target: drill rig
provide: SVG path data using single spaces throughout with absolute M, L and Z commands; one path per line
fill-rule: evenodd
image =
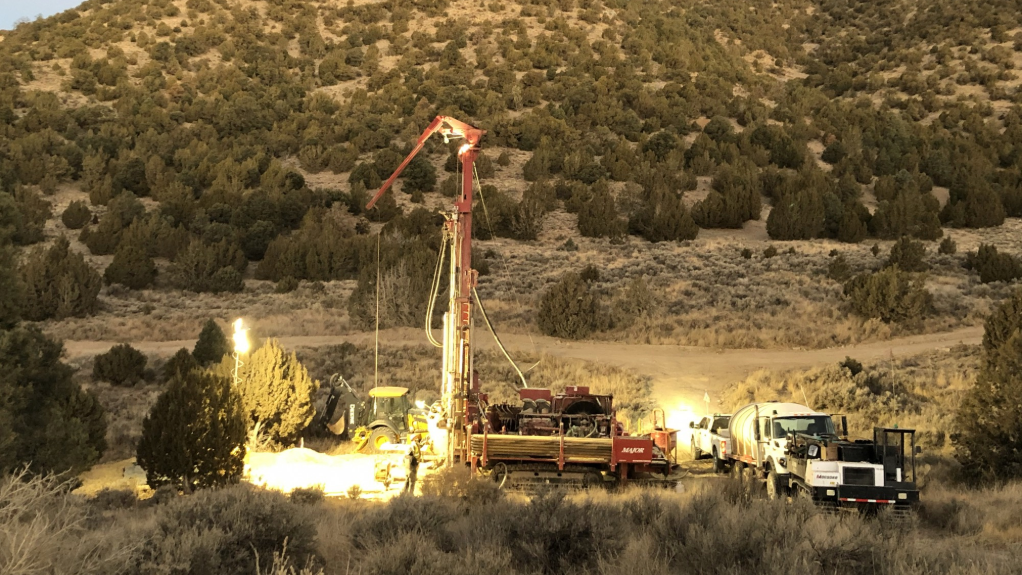
M 630 437 L 617 422 L 611 396 L 591 394 L 588 387 L 574 386 L 555 396 L 550 390 L 529 388 L 521 372 L 520 405 L 490 404 L 487 395 L 480 392 L 479 379 L 473 365 L 473 319 L 478 275 L 471 262 L 474 165 L 484 131 L 447 116 L 437 116 L 421 135 L 415 146 L 366 206 L 371 209 L 434 133 L 442 135 L 445 141 L 465 140 L 458 151 L 462 177 L 452 211 L 442 213 L 445 218 L 441 256 L 449 249 L 449 306 L 444 316 L 442 344 L 435 341 L 430 330 L 431 310 L 427 312 L 426 327 L 428 339 L 443 350 L 441 397 L 437 437 L 433 437 L 433 446 L 449 467 L 459 463 L 491 475 L 502 485 L 525 483 L 572 483 L 588 485 L 627 480 L 639 474 L 662 476 L 665 480 L 676 465 L 676 430 L 667 429 L 662 410 L 654 413 L 651 433 Z

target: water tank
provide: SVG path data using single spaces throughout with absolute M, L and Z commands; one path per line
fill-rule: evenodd
M 747 461 L 755 461 L 756 455 L 756 441 L 755 428 L 757 416 L 770 418 L 777 417 L 787 417 L 801 415 L 823 415 L 803 405 L 792 403 L 768 402 L 748 404 L 733 413 L 729 427 L 731 443 L 729 448 L 730 452 L 734 457 Z

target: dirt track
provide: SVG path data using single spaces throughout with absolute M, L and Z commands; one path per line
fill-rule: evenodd
M 502 337 L 510 351 L 541 352 L 556 356 L 610 364 L 652 377 L 657 396 L 665 407 L 690 406 L 696 409 L 702 409 L 704 393 L 708 393 L 712 401 L 730 384 L 759 369 L 782 370 L 837 362 L 848 356 L 864 361 L 912 355 L 935 349 L 949 348 L 959 343 L 978 344 L 982 341 L 983 327 L 977 326 L 948 332 L 909 337 L 861 345 L 813 350 L 764 350 L 760 349 L 722 350 L 684 346 L 622 344 L 607 342 L 571 342 L 543 336 L 511 335 Z M 304 336 L 280 338 L 281 343 L 287 348 L 324 346 L 346 342 L 369 343 L 373 341 L 373 333 L 361 333 L 343 336 Z M 425 344 L 425 337 L 418 329 L 397 329 L 381 331 L 380 340 L 390 346 Z M 156 342 L 132 342 L 133 346 L 146 353 L 169 356 L 182 347 L 192 348 L 194 340 Z M 70 357 L 90 356 L 107 351 L 115 342 L 87 341 L 65 341 L 65 347 Z M 482 342 L 485 347 L 493 346 L 492 339 L 484 335 Z

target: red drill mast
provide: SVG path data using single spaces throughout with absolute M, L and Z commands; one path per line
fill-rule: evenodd
M 471 265 L 472 214 L 474 175 L 474 163 L 479 151 L 478 144 L 485 132 L 451 117 L 437 116 L 418 139 L 417 144 L 366 206 L 370 210 L 425 144 L 426 140 L 435 133 L 440 133 L 446 142 L 452 139 L 464 139 L 465 143 L 459 148 L 458 156 L 462 166 L 462 184 L 452 212 L 445 213 L 445 234 L 450 246 L 450 294 L 449 307 L 444 319 L 442 400 L 448 432 L 447 463 L 467 462 L 467 434 L 472 433 L 466 427 L 472 419 L 469 415 L 469 396 L 477 387 L 473 366 L 471 347 L 473 320 L 472 292 L 479 276 Z

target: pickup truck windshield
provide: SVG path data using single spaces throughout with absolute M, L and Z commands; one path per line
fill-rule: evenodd
M 829 416 L 805 416 L 807 417 L 773 418 L 773 438 L 784 438 L 790 433 L 802 433 L 812 435 L 836 435 L 835 428 L 833 422 Z

